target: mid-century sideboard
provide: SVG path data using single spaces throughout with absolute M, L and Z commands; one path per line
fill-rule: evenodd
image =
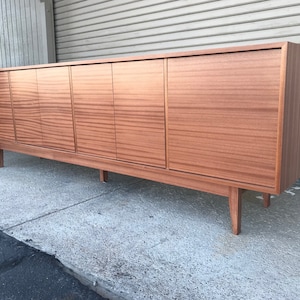
M 107 171 L 115 172 L 221 195 L 228 197 L 233 233 L 238 234 L 241 228 L 242 191 L 253 190 L 263 193 L 265 206 L 269 205 L 271 193 L 279 194 L 295 182 L 300 176 L 300 45 L 284 42 L 278 43 L 146 56 L 118 58 L 28 66 L 0 69 L 0 166 L 3 166 L 3 149 L 99 169 L 101 181 L 107 181 Z

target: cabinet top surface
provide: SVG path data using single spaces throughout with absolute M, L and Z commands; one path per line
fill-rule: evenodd
M 83 65 L 94 64 L 107 63 L 120 62 L 142 60 L 160 59 L 167 58 L 182 57 L 202 55 L 217 54 L 224 53 L 241 52 L 262 50 L 271 49 L 279 49 L 285 46 L 291 42 L 278 42 L 276 43 L 258 44 L 242 46 L 238 46 L 222 48 L 207 49 L 190 51 L 182 52 L 176 52 L 160 54 L 147 54 L 138 56 L 114 57 L 105 58 L 90 60 L 73 61 L 47 64 L 35 65 L 13 67 L 0 69 L 0 72 L 3 71 L 19 70 L 30 69 L 42 68 L 57 67 L 68 66 Z

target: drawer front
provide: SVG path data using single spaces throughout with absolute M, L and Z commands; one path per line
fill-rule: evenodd
M 1 140 L 10 141 L 14 141 L 15 139 L 14 127 L 13 122 L 13 116 L 10 95 L 8 76 L 8 72 L 0 72 L 0 138 Z
M 10 74 L 11 91 L 13 103 L 15 120 L 17 142 L 31 145 L 42 146 L 41 116 L 38 95 L 37 81 L 36 74 L 36 70 L 25 70 L 11 71 Z
M 56 68 L 47 68 L 37 69 L 37 77 L 39 98 L 43 138 L 43 146 L 46 147 L 70 151 L 75 151 L 73 124 L 73 120 L 70 90 L 68 67 L 58 67 Z
M 113 63 L 113 77 L 114 93 L 116 132 L 117 152 L 117 158 L 122 160 L 161 167 L 165 167 L 165 130 L 164 107 L 164 78 L 163 71 L 164 69 L 163 60 L 151 60 L 147 61 L 138 61 L 118 63 Z
M 266 50 L 209 55 L 169 59 L 168 64 L 168 135 L 169 163 L 170 169 L 206 175 L 213 177 L 223 178 L 238 182 L 252 183 L 258 185 L 274 187 L 275 183 L 279 93 L 280 81 L 280 71 L 281 49 L 276 49 Z
M 82 153 L 113 158 L 116 158 L 115 132 L 113 99 L 112 80 L 111 64 L 95 64 L 97 65 L 76 66 L 72 67 L 73 99 L 74 97 L 74 113 L 76 128 L 76 135 L 77 149 L 78 153 Z

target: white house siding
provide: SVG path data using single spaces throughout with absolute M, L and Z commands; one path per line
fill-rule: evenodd
M 141 1 L 131 0 L 101 0 L 54 0 L 57 61 L 82 60 L 102 57 L 129 56 L 150 53 L 169 52 L 248 44 L 288 40 L 300 43 L 300 0 L 270 0 L 266 1 L 250 0 L 224 0 L 220 1 L 202 0 L 150 0 Z
M 53 24 L 47 27 L 46 24 L 53 19 L 53 12 L 51 6 L 52 0 L 0 0 L 0 67 L 6 67 L 45 63 L 55 61 L 54 40 L 54 36 L 49 36 L 54 33 Z

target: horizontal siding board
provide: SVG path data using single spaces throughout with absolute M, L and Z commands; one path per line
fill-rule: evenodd
M 195 38 L 200 39 L 204 37 L 211 36 L 209 37 L 235 33 L 243 33 L 261 31 L 262 29 L 267 30 L 269 29 L 274 30 L 274 35 L 282 29 L 287 28 L 294 27 L 293 29 L 300 25 L 300 20 L 299 15 L 283 18 L 278 18 L 276 21 L 276 25 L 274 27 L 274 19 L 269 19 L 260 21 L 254 20 L 248 21 L 243 24 L 243 26 L 237 23 L 231 23 L 229 18 L 223 20 L 217 20 L 213 27 L 206 28 L 204 23 L 203 25 L 195 23 L 189 24 L 182 24 L 182 26 L 172 27 L 162 27 L 158 34 L 156 29 L 150 29 L 143 31 L 142 35 L 135 32 L 128 32 L 125 39 L 122 34 L 107 35 L 89 39 L 85 39 L 84 45 L 82 45 L 82 41 L 78 40 L 60 43 L 60 53 L 62 54 L 97 50 L 106 47 L 112 47 L 129 46 L 134 43 L 136 45 L 156 42 L 158 38 L 163 41 L 168 41 L 177 40 L 178 38 L 183 39 Z
M 119 10 L 122 9 L 122 11 L 127 10 L 131 10 L 132 8 L 130 4 L 134 3 L 134 8 L 136 8 L 136 0 L 115 0 L 113 1 L 89 1 L 88 3 L 84 1 L 75 4 L 71 3 L 62 7 L 57 7 L 56 12 L 58 18 L 62 23 L 65 18 L 70 16 L 70 12 L 73 17 L 80 16 L 83 18 L 87 18 L 88 14 L 93 12 L 97 10 L 101 10 L 102 15 L 105 9 L 106 15 L 110 8 L 115 8 L 117 5 Z M 148 2 L 146 6 L 153 1 L 143 1 L 139 5 L 145 5 L 143 2 Z M 162 3 L 167 1 L 166 0 L 158 2 Z M 167 0 L 172 1 L 174 0 Z
M 84 4 L 82 5 L 86 6 L 86 3 L 84 3 L 86 1 L 80 0 L 71 0 L 73 1 L 67 0 L 58 0 L 54 1 L 56 2 L 56 7 L 58 8 L 68 6 L 69 6 L 71 2 L 72 5 L 74 5 L 82 3 Z M 107 0 L 102 2 L 106 2 L 110 1 L 111 3 L 111 0 Z
M 65 54 L 60 55 L 63 61 L 70 60 L 80 60 L 91 59 L 97 57 L 104 56 L 108 57 L 141 55 L 147 52 L 150 53 L 170 52 L 186 50 L 192 50 L 223 47 L 231 44 L 238 45 L 243 45 L 256 43 L 273 42 L 278 42 L 287 39 L 299 39 L 299 35 L 290 35 L 289 29 L 284 29 L 275 36 L 269 39 L 266 39 L 267 32 L 265 31 L 260 33 L 254 32 L 248 33 L 243 36 L 239 33 L 209 37 L 203 40 L 191 38 L 192 39 L 187 39 L 175 40 L 167 42 L 159 42 L 151 44 L 152 49 L 150 52 L 148 44 L 140 45 L 133 45 L 124 47 L 106 48 L 93 51 L 82 52 L 79 56 L 78 52 Z M 217 37 L 218 42 L 215 42 Z M 299 25 L 298 30 L 300 29 Z M 272 29 L 271 32 L 273 34 Z
M 300 4 L 299 2 L 293 6 L 284 6 L 282 1 L 281 3 L 272 4 L 272 8 L 270 7 L 266 11 L 266 7 L 260 5 L 254 9 L 253 5 L 241 5 L 234 8 L 230 7 L 220 8 L 217 10 L 205 10 L 200 6 L 189 7 L 164 11 L 162 19 L 162 11 L 150 13 L 146 15 L 136 15 L 125 17 L 122 19 L 110 16 L 106 17 L 99 14 L 98 18 L 91 19 L 81 22 L 79 21 L 75 23 L 71 22 L 61 26 L 57 25 L 58 20 L 56 20 L 57 30 L 57 39 L 67 36 L 75 35 L 91 31 L 101 31 L 114 28 L 120 32 L 127 32 L 130 30 L 139 30 L 145 26 L 155 28 L 159 28 L 167 25 L 171 27 L 179 23 L 192 22 L 206 22 L 208 26 L 214 26 L 209 24 L 216 19 L 221 19 L 225 17 L 230 18 L 234 23 L 234 19 L 239 17 L 254 18 L 257 20 L 259 17 L 263 19 L 270 17 L 274 13 L 275 17 L 281 14 L 283 16 L 298 13 L 299 16 Z M 258 13 L 258 17 L 254 16 Z M 243 21 L 239 24 L 243 25 Z
M 99 19 L 99 12 L 101 15 L 101 21 L 102 23 L 111 21 L 112 16 L 114 20 L 125 20 L 132 17 L 139 16 L 139 18 L 147 17 L 152 14 L 158 13 L 158 18 L 160 18 L 160 14 L 164 12 L 168 12 L 172 14 L 172 10 L 177 10 L 179 9 L 184 11 L 188 10 L 190 12 L 192 7 L 204 6 L 204 4 L 208 4 L 212 1 L 197 1 L 197 2 L 189 0 L 183 1 L 179 1 L 169 0 L 167 1 L 154 0 L 150 1 L 140 1 L 137 7 L 136 1 L 125 5 L 123 2 L 119 4 L 116 11 L 116 6 L 110 7 L 106 9 L 102 9 L 99 4 L 96 4 L 92 7 L 87 7 L 81 11 L 78 11 L 70 16 L 70 11 L 65 15 L 69 16 L 67 21 L 63 15 L 57 14 L 57 26 L 70 23 L 70 22 L 75 23 L 77 27 L 80 27 L 87 22 L 94 22 Z M 232 7 L 230 4 L 226 6 Z M 89 11 L 88 13 L 87 8 Z
M 92 38 L 109 36 L 113 38 L 117 35 L 124 35 L 123 38 L 127 38 L 127 34 L 144 35 L 154 30 L 157 35 L 162 32 L 174 32 L 182 30 L 191 30 L 201 28 L 205 29 L 219 26 L 240 24 L 242 27 L 245 23 L 269 20 L 271 24 L 276 25 L 273 19 L 278 19 L 280 20 L 287 17 L 294 17 L 294 19 L 286 20 L 287 23 L 294 22 L 299 17 L 300 5 L 296 7 L 289 7 L 284 10 L 280 8 L 265 12 L 261 12 L 240 14 L 235 14 L 234 18 L 230 15 L 223 14 L 215 18 L 210 17 L 208 18 L 198 18 L 200 17 L 199 13 L 192 13 L 188 15 L 168 17 L 163 16 L 163 19 L 153 20 L 149 22 L 142 22 L 132 25 L 128 24 L 125 26 L 119 27 L 112 24 L 96 24 L 91 27 L 87 26 L 78 30 L 74 30 L 74 34 L 70 34 L 67 39 L 63 36 L 57 35 L 57 40 L 59 44 L 68 43 L 75 41 L 79 41 L 85 38 Z M 159 27 L 160 31 L 156 31 Z
M 89 26 L 97 26 L 103 28 L 119 27 L 131 25 L 136 25 L 147 22 L 160 21 L 169 18 L 175 18 L 188 17 L 192 15 L 196 16 L 197 20 L 208 20 L 225 16 L 235 16 L 242 13 L 249 13 L 249 5 L 247 1 L 243 3 L 244 4 L 239 6 L 225 5 L 219 4 L 218 10 L 215 9 L 215 5 L 203 4 L 194 2 L 194 5 L 184 6 L 179 6 L 175 4 L 178 2 L 182 3 L 182 1 L 175 1 L 175 3 L 159 4 L 159 5 L 136 9 L 129 11 L 122 11 L 118 12 L 115 7 L 115 13 L 106 15 L 101 11 L 93 12 L 94 17 L 89 16 L 89 17 L 81 21 L 71 16 L 67 19 L 70 22 L 66 22 L 60 26 L 59 23 L 59 18 L 56 19 L 56 23 L 58 31 L 56 36 L 58 37 L 70 34 L 69 29 L 73 30 L 77 29 L 77 32 L 86 31 L 90 30 Z M 277 7 L 281 8 L 283 6 L 277 3 Z
M 285 40 L 300 42 L 299 30 L 300 20 L 300 1 L 292 0 L 281 1 L 277 0 L 267 1 L 238 1 L 234 0 L 220 1 L 197 1 L 193 0 L 181 1 L 119 1 L 101 1 L 89 0 L 80 2 L 66 1 L 54 1 L 55 10 L 57 54 L 59 61 L 86 59 L 106 57 L 135 55 L 151 53 L 199 49 L 228 46 L 248 43 L 269 42 Z

